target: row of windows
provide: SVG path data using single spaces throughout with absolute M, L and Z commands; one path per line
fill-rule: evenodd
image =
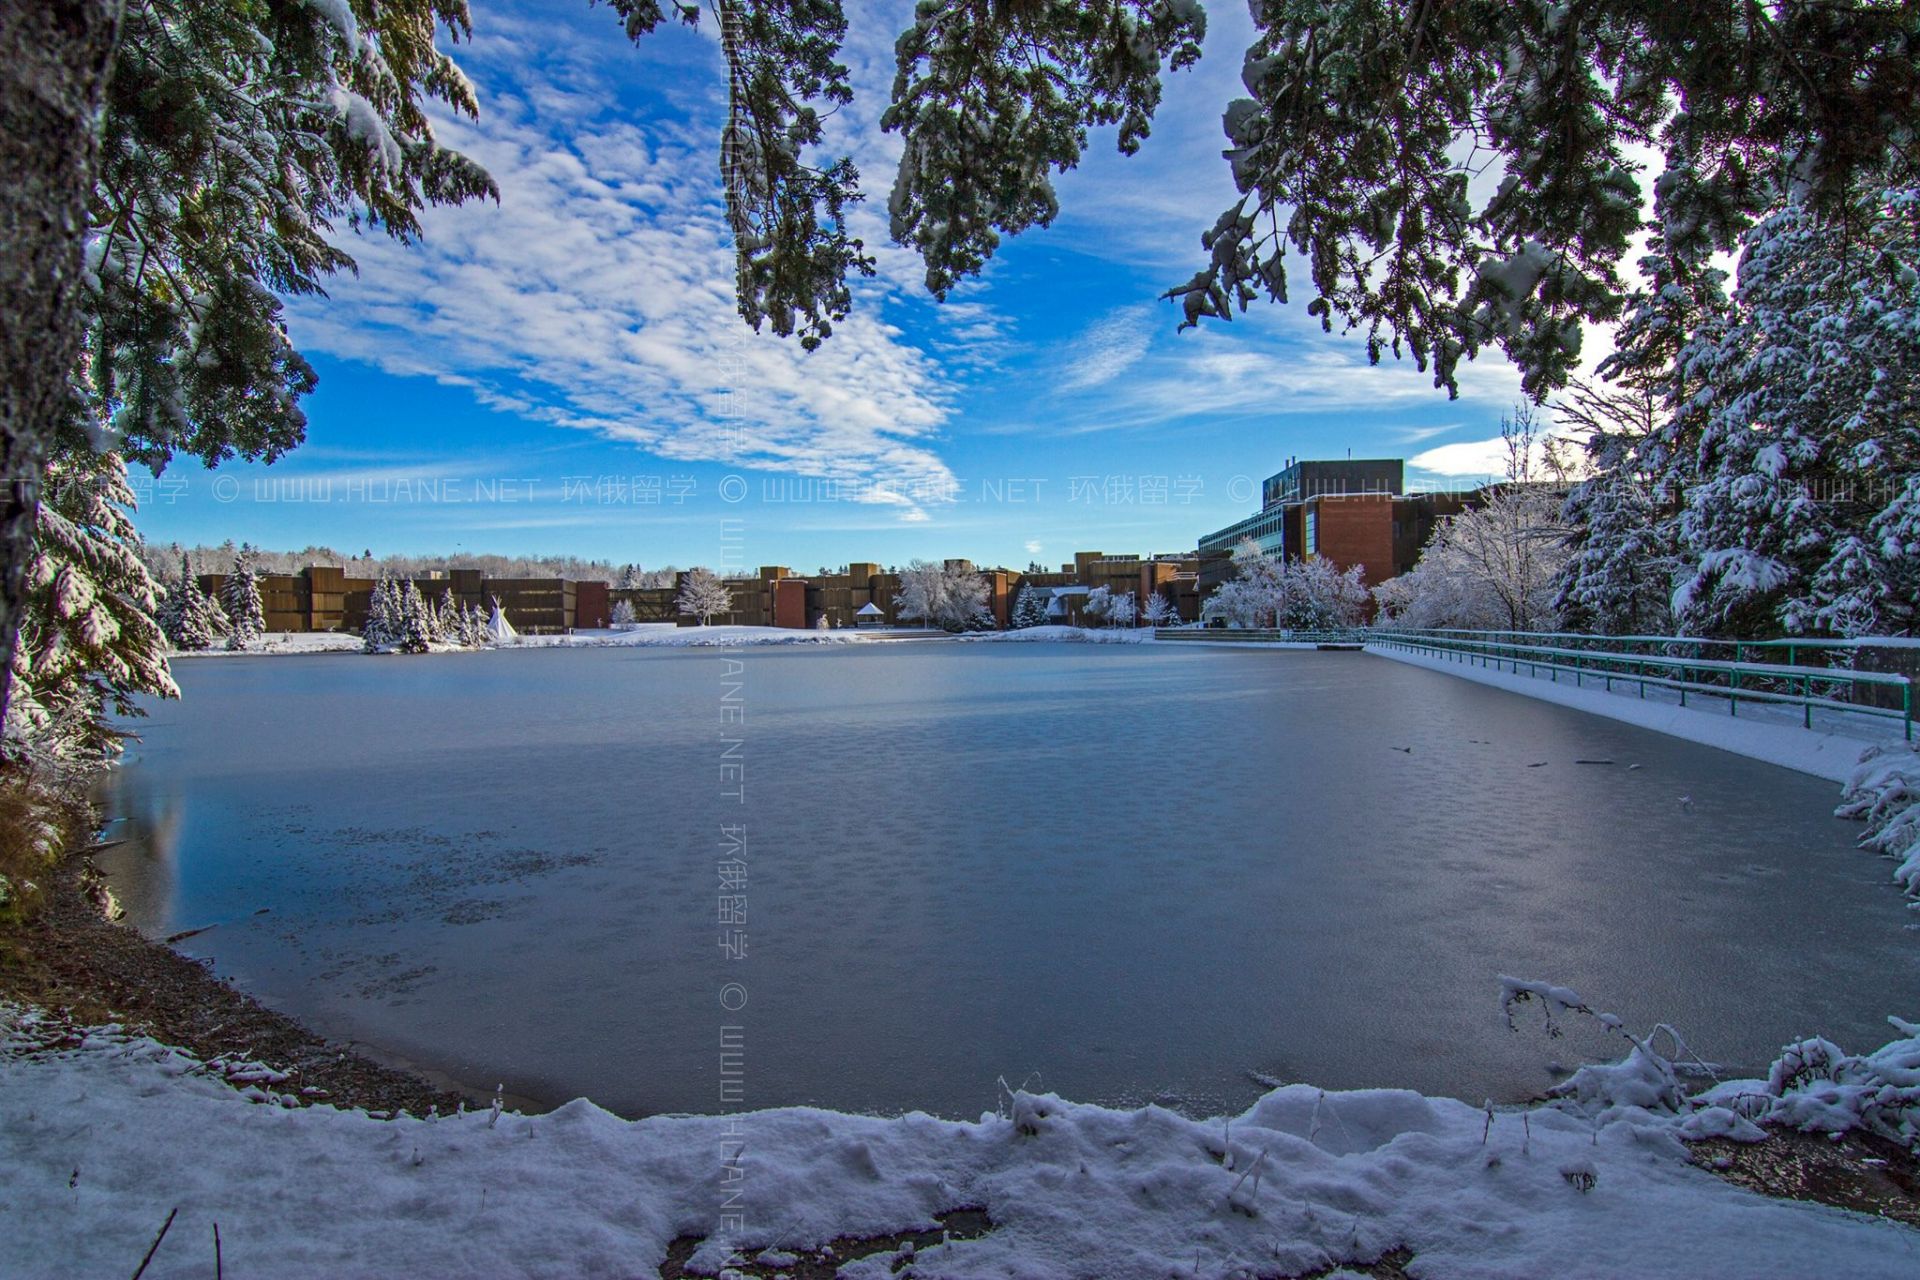
M 1282 550 L 1284 543 L 1284 513 L 1279 511 L 1259 513 L 1202 538 L 1198 545 L 1201 551 L 1234 550 L 1243 539 L 1252 537 L 1263 551 L 1274 554 Z

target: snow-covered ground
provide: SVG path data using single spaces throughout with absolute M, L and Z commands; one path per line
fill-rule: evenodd
M 1816 710 L 1812 731 L 1804 727 L 1800 708 L 1743 700 L 1734 716 L 1725 698 L 1702 694 L 1680 708 L 1677 692 L 1650 687 L 1643 700 L 1636 685 L 1622 679 L 1609 693 L 1597 679 L 1588 679 L 1578 688 L 1566 672 L 1557 683 L 1543 670 L 1537 675 L 1474 665 L 1440 656 L 1369 644 L 1365 652 L 1493 686 L 1844 783 L 1869 745 L 1899 743 L 1903 728 L 1899 721 L 1878 717 Z
M 863 632 L 845 629 L 827 631 L 751 626 L 680 627 L 673 624 L 641 624 L 627 629 L 581 629 L 566 635 L 518 635 L 494 648 L 507 650 L 561 647 L 691 647 L 778 644 L 821 644 L 858 643 L 888 637 L 889 631 Z M 259 656 L 363 651 L 362 638 L 350 633 L 329 632 L 323 633 L 269 633 L 243 652 L 218 647 L 197 651 L 170 651 L 168 659 L 189 658 Z
M 263 635 L 255 644 L 244 650 L 228 650 L 222 644 L 203 650 L 168 650 L 168 661 L 191 658 L 232 657 L 333 652 L 358 652 L 362 650 L 362 640 L 358 635 L 336 632 L 270 632 Z
M 1153 640 L 1152 628 L 1089 628 L 1051 624 L 1011 630 L 967 634 L 959 638 L 972 642 L 1073 642 L 1119 644 L 1149 643 Z
M 640 624 L 628 629 L 582 629 L 566 635 L 521 636 L 501 648 L 580 647 L 693 647 L 780 644 L 836 644 L 864 642 L 870 637 L 852 629 L 825 630 L 723 625 L 686 628 L 671 624 Z
M 277 1276 L 652 1276 L 675 1237 L 706 1237 L 689 1269 L 714 1275 L 735 1246 L 746 1256 L 933 1225 L 935 1215 L 964 1206 L 985 1209 L 993 1225 L 986 1235 L 863 1260 L 841 1271 L 851 1277 L 1287 1276 L 1410 1249 L 1419 1274 L 1438 1277 L 1910 1277 L 1920 1272 L 1920 1232 L 1820 1205 L 1764 1199 L 1690 1165 L 1683 1135 L 1756 1136 L 1745 1115 L 1773 1114 L 1817 1131 L 1867 1122 L 1911 1141 L 1913 1111 L 1891 1101 L 1920 1087 L 1920 1041 L 1913 1026 L 1879 1054 L 1847 1059 L 1813 1041 L 1776 1063 L 1772 1080 L 1722 1084 L 1707 1103 L 1668 1107 L 1672 1064 L 1638 1050 L 1609 1074 L 1575 1076 L 1579 1100 L 1499 1113 L 1394 1089 L 1328 1093 L 1300 1084 L 1275 1089 L 1233 1119 L 1193 1120 L 1154 1106 L 1121 1112 L 1013 1090 L 977 1122 L 855 1116 L 804 1108 L 624 1121 L 582 1100 L 536 1116 L 482 1110 L 424 1120 L 282 1104 L 275 1090 L 296 1085 L 250 1064 L 204 1064 L 151 1041 L 100 1030 L 68 1050 L 29 1047 L 47 1038 L 30 1016 L 0 1037 L 0 1225 L 8 1276 L 130 1275 L 170 1213 L 178 1212 L 145 1273 L 154 1279 L 213 1275 L 215 1224 L 228 1274 Z M 1578 995 L 1542 983 L 1507 984 L 1565 1017 Z

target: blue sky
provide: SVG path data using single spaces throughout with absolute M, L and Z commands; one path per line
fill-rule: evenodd
M 1175 551 L 1257 506 L 1257 481 L 1292 457 L 1407 456 L 1414 482 L 1463 483 L 1496 470 L 1498 421 L 1519 383 L 1497 354 L 1466 370 L 1453 402 L 1409 364 L 1370 368 L 1358 338 L 1324 335 L 1302 306 L 1259 306 L 1233 323 L 1177 333 L 1178 309 L 1157 296 L 1202 264 L 1199 236 L 1233 200 L 1219 123 L 1250 35 L 1244 4 L 1214 4 L 1202 63 L 1172 78 L 1151 139 L 1135 158 L 1117 156 L 1111 131 L 1095 134 L 1084 166 L 1056 180 L 1062 212 L 1052 228 L 1008 240 L 983 276 L 938 305 L 923 290 L 918 259 L 887 243 L 885 208 L 899 143 L 877 129 L 909 3 L 851 3 L 847 61 L 859 99 L 830 123 L 830 143 L 859 164 L 868 198 L 854 225 L 881 263 L 877 278 L 857 284 L 855 312 L 818 353 L 744 327 L 734 315 L 715 155 L 723 84 L 711 31 L 664 30 L 630 45 L 611 13 L 576 0 L 473 0 L 475 41 L 454 51 L 480 92 L 481 121 L 443 121 L 442 139 L 482 161 L 501 186 L 501 203 L 430 211 L 422 245 L 350 238 L 361 273 L 289 308 L 292 338 L 320 372 L 306 446 L 273 466 L 176 464 L 143 491 L 140 522 L 149 539 L 408 552 L 571 553 L 651 566 L 734 560 L 802 567 L 960 555 L 985 563 L 1059 562 L 1076 550 Z

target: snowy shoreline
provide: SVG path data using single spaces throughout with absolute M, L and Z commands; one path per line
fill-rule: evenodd
M 812 645 L 866 643 L 910 635 L 918 638 L 919 632 L 808 631 L 769 627 L 739 626 L 682 627 L 669 624 L 646 624 L 629 629 L 594 629 L 559 635 L 520 635 L 509 641 L 479 649 L 450 646 L 434 652 L 492 652 L 563 648 L 722 647 L 775 644 Z M 364 652 L 360 636 L 341 632 L 279 633 L 267 633 L 255 647 L 235 651 L 217 647 L 201 650 L 169 650 L 168 659 L 234 658 Z
M 1640 1052 L 1589 1077 L 1582 1101 L 1496 1112 L 1398 1089 L 1327 1092 L 1300 1083 L 1276 1088 L 1235 1117 L 1194 1120 L 1152 1105 L 1127 1112 L 1013 1090 L 976 1122 L 861 1116 L 804 1108 L 624 1121 L 582 1099 L 539 1116 L 481 1110 L 427 1119 L 293 1105 L 288 1078 L 257 1062 L 208 1063 L 110 1027 L 58 1040 L 34 1013 L 0 1009 L 0 1074 L 8 1104 L 0 1136 L 0 1215 L 19 1276 L 128 1273 L 170 1213 L 174 1222 L 146 1274 L 155 1278 L 209 1274 L 214 1223 L 234 1274 L 509 1276 L 653 1275 L 676 1239 L 701 1238 L 689 1270 L 714 1275 L 734 1248 L 789 1261 L 832 1240 L 928 1228 L 952 1209 L 985 1210 L 985 1234 L 852 1262 L 842 1275 L 939 1277 L 1298 1275 L 1405 1251 L 1433 1276 L 1910 1276 L 1920 1233 L 1884 1219 L 1744 1191 L 1692 1163 L 1684 1138 L 1756 1136 L 1734 1099 L 1758 1098 L 1782 1120 L 1822 1131 L 1861 1123 L 1862 1098 L 1920 1079 L 1920 1031 L 1867 1058 L 1822 1060 L 1804 1044 L 1765 1081 L 1730 1082 L 1682 1114 L 1661 1108 L 1662 1073 Z M 1576 994 L 1540 984 L 1517 984 L 1543 1003 Z

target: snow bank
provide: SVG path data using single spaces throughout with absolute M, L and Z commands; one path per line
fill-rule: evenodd
M 1194 1121 L 1155 1107 L 1122 1112 L 1014 1090 L 977 1122 L 863 1117 L 795 1107 L 733 1116 L 664 1116 L 628 1123 L 580 1099 L 543 1116 L 473 1112 L 424 1120 L 280 1105 L 270 1078 L 239 1094 L 206 1065 L 157 1043 L 101 1030 L 71 1049 L 46 1051 L 16 1027 L 0 1040 L 0 1219 L 12 1276 L 130 1274 L 170 1211 L 179 1212 L 145 1274 L 157 1278 L 210 1276 L 216 1222 L 225 1266 L 237 1275 L 650 1276 L 676 1236 L 707 1236 L 691 1270 L 713 1275 L 726 1259 L 722 1214 L 739 1213 L 736 1248 L 808 1250 L 835 1238 L 929 1227 L 947 1209 L 984 1207 L 994 1224 L 986 1235 L 918 1250 L 910 1274 L 940 1278 L 1095 1275 L 1109 1278 L 1295 1274 L 1409 1248 L 1426 1275 L 1700 1277 L 1786 1275 L 1911 1276 L 1914 1236 L 1901 1227 L 1814 1205 L 1766 1200 L 1689 1166 L 1676 1119 L 1624 1107 L 1612 1124 L 1561 1106 L 1500 1113 L 1393 1089 L 1329 1093 L 1298 1084 L 1277 1089 L 1231 1120 Z M 903 1256 L 861 1261 L 843 1274 L 886 1277 Z M 1728 1100 L 1697 1111 L 1707 1128 L 1740 1119 Z M 1913 1065 L 1870 1055 L 1884 1080 Z
M 682 627 L 670 624 L 640 624 L 626 630 L 577 630 L 571 635 L 523 636 L 506 647 L 695 647 L 782 644 L 818 645 L 864 642 L 868 637 L 849 629 L 823 631 L 759 626 L 728 626 Z
M 848 630 L 823 631 L 750 626 L 681 627 L 670 624 L 641 624 L 626 629 L 582 629 L 566 635 L 529 635 L 513 631 L 490 647 L 498 649 L 521 649 L 567 647 L 698 647 L 773 644 L 823 644 L 858 643 L 881 637 Z M 265 656 L 327 652 L 363 652 L 361 637 L 346 633 L 270 633 L 255 645 L 239 653 L 218 649 L 169 653 L 169 659 L 242 656 Z M 435 646 L 433 652 L 473 652 L 457 645 Z
M 1874 746 L 1863 753 L 1855 770 L 1847 777 L 1837 816 L 1864 820 L 1868 827 L 1859 844 L 1897 860 L 1894 878 L 1909 895 L 1920 897 L 1920 743 L 1901 747 Z
M 975 642 L 1073 642 L 1119 644 L 1149 643 L 1154 640 L 1152 628 L 1096 629 L 1065 625 L 1050 624 L 1012 630 L 966 634 L 957 638 Z
M 361 652 L 364 644 L 359 636 L 341 632 L 319 632 L 271 633 L 264 634 L 244 650 L 230 650 L 220 647 L 197 650 L 168 650 L 168 661 L 192 658 L 233 657 L 331 652 Z

